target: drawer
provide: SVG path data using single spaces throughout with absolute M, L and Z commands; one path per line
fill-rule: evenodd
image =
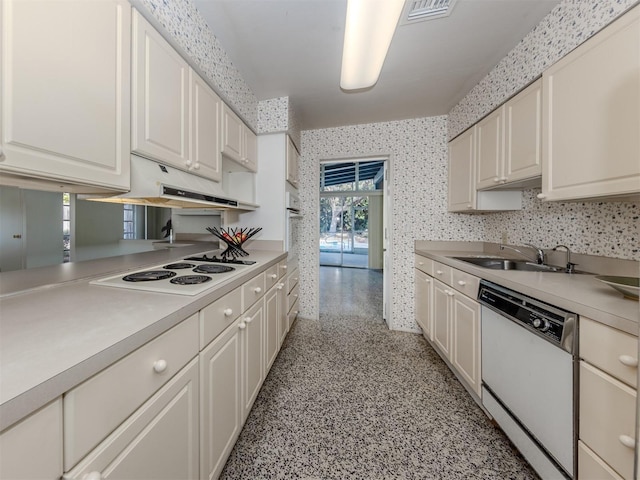
M 278 278 L 283 278 L 286 273 L 288 267 L 287 266 L 287 262 L 288 261 L 284 260 L 280 262 L 279 262 L 277 266 L 278 270 Z
M 289 312 L 293 306 L 297 301 L 299 296 L 299 285 L 296 284 L 296 285 L 288 295 L 287 298 L 287 310 L 285 311 Z
M 480 278 L 479 278 L 462 271 L 455 269 L 451 269 L 451 276 L 452 282 L 451 286 L 460 292 L 476 300 L 478 294 Z
M 297 317 L 299 312 L 298 301 L 294 302 L 291 309 L 288 314 L 288 330 L 290 329 Z
M 638 338 L 634 336 L 607 326 L 585 317 L 579 317 L 580 356 L 591 364 L 603 370 L 618 379 L 636 388 L 637 384 L 638 342 Z
M 420 255 L 415 254 L 414 257 L 415 264 L 415 268 L 429 275 L 433 275 L 433 267 L 434 261 L 430 259 Z
M 432 275 L 433 277 L 450 286 L 451 286 L 451 276 L 452 268 L 446 265 L 433 261 L 433 271 Z
M 581 441 L 578 441 L 578 475 L 580 480 L 622 480 L 622 478 L 608 465 Z
M 194 314 L 186 320 L 65 394 L 63 401 L 64 437 L 64 468 L 67 472 L 83 457 L 128 417 L 194 357 L 198 354 L 198 314 Z
M 596 454 L 626 480 L 631 480 L 633 471 L 635 427 L 636 391 L 605 373 L 593 367 L 582 360 L 580 366 L 580 439 Z
M 296 267 L 287 278 L 287 293 L 291 292 L 292 290 L 297 284 L 299 280 L 298 270 Z
M 278 264 L 272 266 L 265 271 L 265 288 L 267 291 L 276 284 L 279 277 L 278 273 Z
M 264 295 L 265 291 L 265 281 L 266 277 L 265 272 L 263 272 L 246 283 L 241 287 L 242 291 L 242 311 L 245 311 Z
M 242 313 L 242 292 L 241 288 L 237 288 L 204 308 L 200 312 L 200 351 L 220 334 L 226 328 Z

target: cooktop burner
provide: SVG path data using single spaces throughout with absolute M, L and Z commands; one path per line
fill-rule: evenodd
M 192 270 L 197 273 L 201 273 L 216 274 L 229 272 L 234 270 L 236 270 L 232 267 L 221 265 L 200 265 Z
M 192 268 L 195 267 L 195 264 L 187 263 L 185 262 L 181 262 L 183 263 L 174 263 L 164 266 L 163 268 L 171 270 L 184 269 Z
M 208 257 L 205 253 L 204 255 L 195 257 L 188 257 L 183 260 L 199 261 L 203 262 L 220 263 L 227 264 L 248 265 L 252 265 L 258 262 L 251 260 L 243 260 L 235 259 L 217 258 L 214 254 L 212 257 Z
M 154 281 L 161 280 L 174 277 L 177 273 L 166 270 L 151 270 L 149 271 L 144 271 L 131 274 L 125 276 L 121 279 L 128 282 L 137 282 Z
M 170 283 L 174 284 L 183 285 L 192 285 L 204 283 L 212 280 L 212 277 L 204 275 L 186 275 L 184 276 L 179 276 L 171 279 Z

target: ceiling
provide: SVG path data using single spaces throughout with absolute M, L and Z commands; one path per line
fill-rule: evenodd
M 457 0 L 450 16 L 398 26 L 377 84 L 369 90 L 346 93 L 339 87 L 346 5 L 346 0 L 193 0 L 234 64 L 259 100 L 288 96 L 303 130 L 396 120 L 446 114 L 557 4 L 559 0 Z

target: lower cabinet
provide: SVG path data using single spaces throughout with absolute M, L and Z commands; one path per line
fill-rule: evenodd
M 448 364 L 468 390 L 480 398 L 481 394 L 481 342 L 480 330 L 481 326 L 480 305 L 475 299 L 478 291 L 479 279 L 466 273 L 433 261 L 432 273 L 437 279 L 425 273 L 424 258 L 416 256 L 415 305 L 417 322 L 423 330 L 425 337 Z
M 199 410 L 198 406 L 199 396 L 198 359 L 194 358 L 177 374 L 76 466 L 62 477 L 66 479 L 90 480 L 109 479 L 164 479 L 168 480 L 181 479 L 197 479 L 199 475 Z
M 264 302 L 265 316 L 265 333 L 264 350 L 265 354 L 264 363 L 267 372 L 275 360 L 279 351 L 280 343 L 279 318 L 279 314 L 282 307 L 279 303 L 280 298 L 278 287 L 281 284 L 276 284 L 269 290 L 265 296 Z
M 258 394 L 264 378 L 264 361 L 263 338 L 265 318 L 263 302 L 258 302 L 241 317 L 241 321 L 239 325 L 241 332 L 241 343 L 243 390 L 242 396 L 243 400 L 242 417 L 244 423 Z

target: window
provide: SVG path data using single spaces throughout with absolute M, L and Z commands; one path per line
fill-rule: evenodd
M 70 193 L 63 193 L 62 197 L 63 201 L 63 263 L 66 263 L 70 262 L 70 244 L 71 230 L 70 197 Z
M 135 210 L 134 205 L 130 204 L 124 204 L 124 228 L 123 239 L 135 239 Z
M 373 161 L 321 163 L 320 188 L 320 192 L 364 191 L 381 190 L 384 178 L 384 161 L 378 160 Z

